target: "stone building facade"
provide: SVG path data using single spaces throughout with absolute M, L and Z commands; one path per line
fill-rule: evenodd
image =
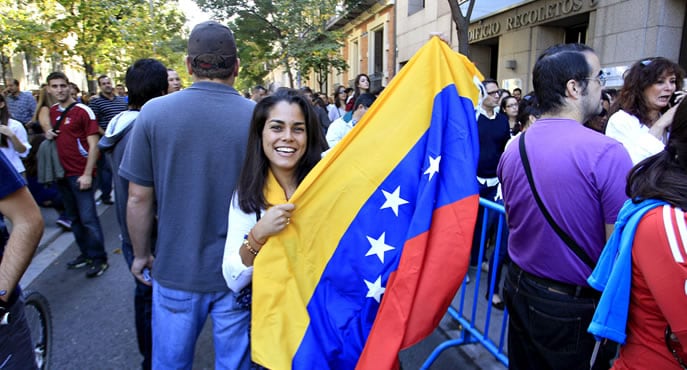
M 375 0 L 373 1 L 363 1 L 360 6 L 344 16 L 335 20 L 330 24 L 330 29 L 343 31 L 345 35 L 344 45 L 341 51 L 348 64 L 349 69 L 341 74 L 332 72 L 329 77 L 329 93 L 338 85 L 343 85 L 353 87 L 353 81 L 358 74 L 365 73 L 371 78 L 371 92 L 387 85 L 396 72 L 395 58 L 396 44 L 396 26 L 394 0 Z
M 635 61 L 652 56 L 663 56 L 675 61 L 687 69 L 687 3 L 683 0 L 534 0 L 522 2 L 471 21 L 468 33 L 469 37 L 471 58 L 485 76 L 497 79 L 506 88 L 520 87 L 525 91 L 530 90 L 532 66 L 542 51 L 552 45 L 565 42 L 582 42 L 594 48 L 599 55 L 602 66 L 609 79 L 608 86 L 620 86 L 622 82 L 622 72 Z M 398 55 L 396 64 L 399 69 L 426 41 L 430 32 L 441 32 L 447 35 L 453 48 L 457 50 L 457 37 L 447 1 L 443 0 L 430 1 L 400 0 L 396 2 Z

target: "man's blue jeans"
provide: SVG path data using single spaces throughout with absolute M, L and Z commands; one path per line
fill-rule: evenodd
M 553 288 L 533 280 L 511 262 L 508 266 L 508 271 L 504 284 L 504 300 L 509 313 L 508 343 L 509 369 L 538 370 L 542 369 L 561 370 L 571 369 L 588 370 L 595 343 L 594 337 L 586 331 L 598 302 L 598 297 L 581 296 L 577 297 L 558 292 Z M 601 346 L 593 368 L 595 370 L 608 369 L 617 349 L 613 342 Z
M 94 190 L 97 189 L 101 190 L 101 198 L 105 200 L 111 199 L 112 187 L 112 183 L 113 177 L 111 165 L 104 155 L 100 155 L 100 156 L 96 163 L 97 169 L 96 168 L 97 175 L 94 182 L 96 185 Z
M 72 221 L 72 230 L 78 246 L 82 254 L 97 263 L 105 263 L 107 260 L 107 255 L 104 248 L 104 237 L 97 213 L 93 187 L 87 190 L 81 191 L 76 181 L 78 177 L 74 176 L 70 176 L 58 181 L 58 188 L 62 196 L 67 217 Z
M 251 364 L 249 336 L 250 316 L 250 309 L 237 302 L 237 295 L 228 290 L 220 292 L 206 293 L 183 291 L 164 287 L 153 280 L 153 369 L 192 369 L 194 354 L 197 339 L 209 314 L 212 319 L 215 354 L 215 369 L 220 370 L 226 369 L 231 370 L 249 369 Z
M 8 325 L 0 325 L 0 369 L 36 369 L 34 354 L 31 341 L 31 335 L 24 312 L 24 304 L 23 299 L 19 298 L 10 308 L 10 319 Z

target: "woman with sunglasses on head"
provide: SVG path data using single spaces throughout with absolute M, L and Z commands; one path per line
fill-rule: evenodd
M 342 85 L 337 87 L 334 96 L 334 103 L 328 106 L 328 115 L 331 122 L 343 116 L 346 112 L 346 101 L 347 97 L 346 88 Z
M 634 63 L 624 76 L 624 84 L 611 108 L 611 115 L 607 122 L 606 135 L 620 141 L 629 153 L 634 164 L 662 150 L 669 136 L 670 126 L 676 109 L 675 104 L 684 98 L 685 93 L 682 89 L 684 72 L 680 66 L 666 58 L 657 57 L 647 59 Z
M 589 331 L 593 334 L 624 343 L 620 350 L 619 358 L 614 362 L 613 369 L 646 369 L 677 370 L 687 368 L 687 250 L 687 217 L 684 212 L 687 208 L 687 103 L 682 102 L 674 111 L 670 136 L 664 149 L 658 153 L 640 162 L 630 172 L 626 188 L 629 199 L 620 211 L 614 232 L 604 249 L 588 283 L 598 289 L 603 288 L 603 293 Z

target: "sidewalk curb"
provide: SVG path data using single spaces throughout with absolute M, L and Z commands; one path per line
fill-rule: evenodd
M 36 252 L 30 264 L 20 281 L 21 287 L 27 287 L 74 243 L 75 240 L 72 232 L 63 231 L 59 226 L 55 226 L 54 221 L 44 216 L 46 226 L 42 237 Z M 97 205 L 97 212 L 99 217 L 105 212 L 113 206 L 105 205 Z

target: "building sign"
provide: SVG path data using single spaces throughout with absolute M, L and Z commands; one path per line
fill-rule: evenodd
M 514 31 L 527 26 L 533 26 L 567 16 L 588 11 L 596 7 L 598 0 L 546 0 L 532 3 L 531 3 L 477 22 L 470 25 L 468 32 L 469 43 L 471 43 L 498 36 L 504 32 Z
M 624 65 L 625 66 L 607 67 L 602 69 L 603 74 L 605 75 L 607 80 L 606 85 L 608 87 L 621 87 L 623 84 L 623 78 L 624 74 L 630 66 Z
M 516 88 L 518 88 L 522 89 L 523 87 L 522 80 L 518 78 L 512 78 L 510 79 L 506 79 L 502 80 L 500 84 L 501 88 L 505 89 L 511 92 Z

